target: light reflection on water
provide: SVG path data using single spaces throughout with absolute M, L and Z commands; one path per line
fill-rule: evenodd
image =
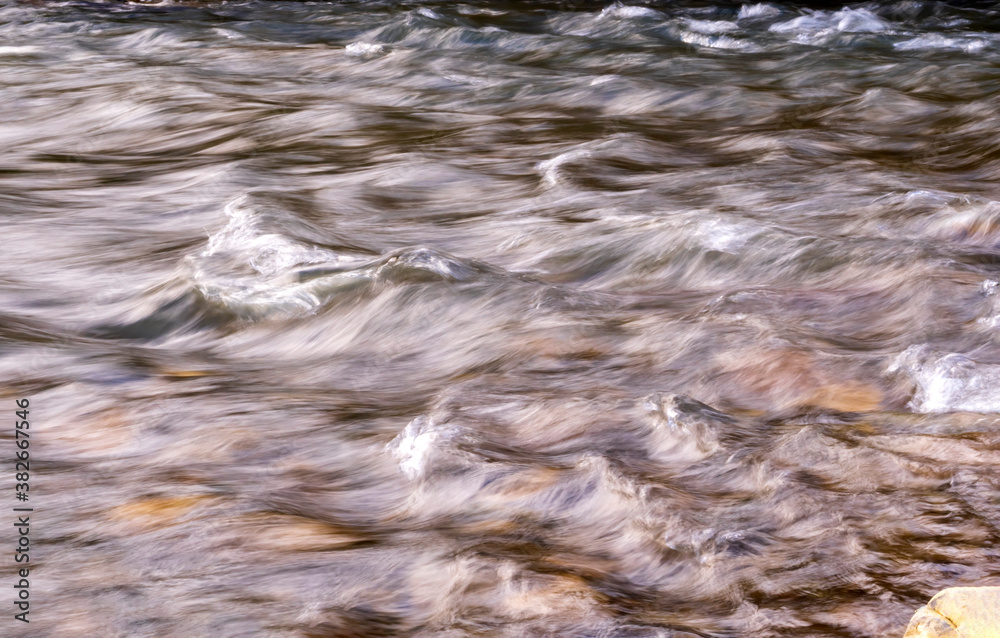
M 944 586 L 1000 584 L 998 269 L 1000 261 L 1000 13 L 929 2 L 872 3 L 812 12 L 777 4 L 680 6 L 246 2 L 154 4 L 0 2 L 0 202 L 6 242 L 0 285 L 0 388 L 32 400 L 36 619 L 17 636 L 602 636 L 900 636 L 911 613 Z

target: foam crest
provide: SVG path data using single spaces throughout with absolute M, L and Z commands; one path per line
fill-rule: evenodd
M 388 50 L 384 44 L 364 42 L 355 42 L 350 44 L 345 48 L 345 52 L 348 56 L 366 59 L 374 58 L 385 54 Z
M 772 5 L 764 3 L 749 5 L 742 5 L 738 14 L 737 19 L 744 20 L 759 18 L 768 17 L 780 14 L 780 9 Z
M 979 363 L 961 353 L 937 354 L 926 345 L 912 346 L 898 356 L 890 367 L 889 372 L 903 371 L 912 379 L 916 386 L 916 391 L 908 406 L 915 411 L 926 413 L 966 412 L 993 413 L 1000 412 L 1000 365 Z
M 543 183 L 549 186 L 556 186 L 567 181 L 570 166 L 598 158 L 615 157 L 629 158 L 642 153 L 644 149 L 642 142 L 629 135 L 622 134 L 584 142 L 535 165 L 535 169 L 541 174 Z
M 210 237 L 206 248 L 200 256 L 207 258 L 231 257 L 245 262 L 261 275 L 274 276 L 296 265 L 311 264 L 340 260 L 340 256 L 333 252 L 313 247 L 291 239 L 277 232 L 269 232 L 266 228 L 266 221 L 260 213 L 253 208 L 251 198 L 243 196 L 227 205 L 225 211 L 229 221 L 223 229 Z
M 950 37 L 935 33 L 923 35 L 895 43 L 894 48 L 900 50 L 950 50 L 963 51 L 967 53 L 977 53 L 990 46 L 990 42 L 984 39 L 976 37 L 964 37 L 960 36 Z
M 710 250 L 735 254 L 740 254 L 746 243 L 765 232 L 760 228 L 747 223 L 732 222 L 716 218 L 699 222 L 693 234 L 704 247 Z
M 373 274 L 378 277 L 410 277 L 424 275 L 429 275 L 436 279 L 459 282 L 470 280 L 486 272 L 487 268 L 469 261 L 458 259 L 439 251 L 427 248 L 412 248 L 399 251 L 384 258 L 373 269 Z
M 431 417 L 421 416 L 414 419 L 386 446 L 386 450 L 398 460 L 400 470 L 411 480 L 416 480 L 428 473 L 434 457 L 441 453 L 441 447 L 458 434 L 458 428 L 438 425 Z
M 584 145 L 559 154 L 552 158 L 536 163 L 536 169 L 542 174 L 543 182 L 551 186 L 558 184 L 561 178 L 561 174 L 564 166 L 578 160 L 587 159 L 593 155 L 593 144 L 589 145 Z
M 226 226 L 210 238 L 204 251 L 188 260 L 195 286 L 207 299 L 220 303 L 240 315 L 249 318 L 258 318 L 272 314 L 297 314 L 314 311 L 324 302 L 315 281 L 299 282 L 298 270 L 322 264 L 329 271 L 340 273 L 364 263 L 362 259 L 344 255 L 291 238 L 271 226 L 281 226 L 280 214 L 269 214 L 255 207 L 252 198 L 244 196 L 229 204 L 225 211 L 229 219 Z
M 687 396 L 667 393 L 655 393 L 643 399 L 643 407 L 652 420 L 653 430 L 652 447 L 656 456 L 680 457 L 692 461 L 700 460 L 719 450 L 720 446 L 716 425 L 732 423 L 731 417 Z
M 685 22 L 686 27 L 690 30 L 701 34 L 712 35 L 731 32 L 739 30 L 739 26 L 732 22 L 725 21 L 703 20 L 687 19 Z
M 755 50 L 758 48 L 751 43 L 736 39 L 725 35 L 707 34 L 703 32 L 697 32 L 688 31 L 681 33 L 680 38 L 684 43 L 711 48 L 735 50 Z
M 430 456 L 435 442 L 441 435 L 440 431 L 435 430 L 433 421 L 426 417 L 421 416 L 409 422 L 403 430 L 386 446 L 386 450 L 399 460 L 399 468 L 411 481 L 423 475 L 427 468 L 427 461 Z
M 824 31 L 853 33 L 876 32 L 886 31 L 890 25 L 871 12 L 866 9 L 857 9 L 845 8 L 835 12 L 818 11 L 783 22 L 771 25 L 770 31 L 778 33 L 804 33 Z
M 188 259 L 194 285 L 208 300 L 220 303 L 243 318 L 258 319 L 274 315 L 299 315 L 315 312 L 341 292 L 377 281 L 388 283 L 413 283 L 431 281 L 465 282 L 495 271 L 488 266 L 450 256 L 434 249 L 421 247 L 401 249 L 373 260 L 367 257 L 340 253 L 293 238 L 279 231 L 282 225 L 292 225 L 281 213 L 255 208 L 251 199 L 243 197 L 226 207 L 229 224 L 211 237 L 204 251 Z
M 599 19 L 612 18 L 626 19 L 643 18 L 660 18 L 664 15 L 652 8 L 637 6 L 628 6 L 616 1 L 616 3 L 602 10 L 598 17 Z

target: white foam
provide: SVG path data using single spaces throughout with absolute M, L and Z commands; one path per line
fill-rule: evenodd
M 647 7 L 633 6 L 628 6 L 616 3 L 602 10 L 597 18 L 633 18 L 648 17 L 653 18 L 658 17 L 662 17 L 661 13 L 653 9 Z
M 444 17 L 439 13 L 429 8 L 425 7 L 421 7 L 415 11 L 418 15 L 435 20 L 443 21 Z
M 747 224 L 729 222 L 718 219 L 711 219 L 699 223 L 695 235 L 701 245 L 711 250 L 733 254 L 738 254 L 747 242 L 747 241 L 760 234 L 761 230 Z
M 362 42 L 356 42 L 349 45 L 345 48 L 345 52 L 349 57 L 370 58 L 382 55 L 387 51 L 386 47 L 382 44 Z
M 0 56 L 12 55 L 13 56 L 34 54 L 41 51 L 40 47 L 32 46 L 0 46 Z
M 546 184 L 555 185 L 560 181 L 560 173 L 563 165 L 574 161 L 592 156 L 592 150 L 585 148 L 578 148 L 559 154 L 552 158 L 537 163 L 535 168 L 542 174 L 543 180 Z
M 779 14 L 781 10 L 772 5 L 761 3 L 750 5 L 742 5 L 738 14 L 737 19 L 746 19 L 771 16 Z
M 987 279 L 982 282 L 980 289 L 981 294 L 986 298 L 987 310 L 983 316 L 977 319 L 977 323 L 991 330 L 995 329 L 1000 326 L 1000 304 L 996 294 L 1000 283 L 995 280 Z
M 549 159 L 538 162 L 534 167 L 542 174 L 543 182 L 549 185 L 556 185 L 561 181 L 564 165 L 592 157 L 602 153 L 612 152 L 616 149 L 620 149 L 620 154 L 626 155 L 630 154 L 630 148 L 635 142 L 634 138 L 625 134 L 617 134 L 609 137 L 585 142 L 577 145 Z
M 686 27 L 690 30 L 702 34 L 711 35 L 731 32 L 740 29 L 735 23 L 726 21 L 714 21 L 689 19 L 685 21 Z
M 420 416 L 412 420 L 385 448 L 399 461 L 400 470 L 411 480 L 416 480 L 425 474 L 428 468 L 429 460 L 441 441 L 449 439 L 455 434 L 455 428 L 440 428 L 430 417 Z
M 913 411 L 925 413 L 940 413 L 961 411 L 984 413 L 1000 413 L 1000 365 L 978 363 L 966 356 L 958 353 L 952 353 L 941 356 L 933 352 L 926 346 L 911 346 L 899 356 L 890 368 L 890 372 L 899 370 L 907 373 L 917 385 L 917 390 L 909 406 Z
M 615 74 L 598 75 L 592 79 L 589 84 L 591 86 L 597 86 L 611 82 L 620 80 L 622 76 Z
M 920 189 L 907 192 L 903 200 L 909 204 L 930 204 L 939 205 L 949 203 L 957 199 L 956 196 L 950 193 L 928 189 Z
M 818 11 L 784 22 L 771 25 L 770 31 L 780 33 L 795 33 L 825 31 L 850 32 L 878 32 L 887 30 L 890 25 L 866 9 L 855 9 L 845 8 L 835 12 Z
M 667 393 L 656 393 L 645 398 L 642 405 L 643 409 L 652 420 L 652 436 L 649 443 L 653 455 L 663 460 L 695 462 L 702 460 L 720 449 L 719 440 L 709 419 L 712 415 L 721 414 L 684 396 Z M 699 414 L 698 410 L 704 408 L 706 415 Z
M 685 32 L 681 34 L 680 39 L 686 43 L 701 46 L 720 49 L 739 50 L 757 50 L 757 47 L 751 43 L 742 41 L 725 35 L 707 35 L 703 33 L 691 32 Z
M 981 51 L 989 46 L 989 42 L 979 38 L 947 37 L 940 34 L 927 34 L 897 43 L 893 47 L 899 50 L 958 50 L 973 53 Z
M 249 204 L 249 200 L 244 196 L 227 205 L 225 211 L 229 219 L 228 224 L 218 233 L 210 237 L 206 250 L 201 254 L 205 257 L 234 252 L 244 256 L 249 264 L 262 275 L 271 276 L 281 273 L 296 265 L 324 263 L 338 260 L 339 256 L 334 252 L 305 245 L 276 233 L 264 232 L 259 217 Z
M 282 218 L 280 210 L 270 220 L 267 214 L 257 211 L 248 197 L 242 197 L 225 208 L 230 222 L 210 238 L 204 251 L 187 259 L 194 284 L 203 295 L 247 319 L 261 319 L 269 316 L 300 315 L 315 312 L 342 291 L 376 280 L 411 276 L 414 271 L 422 271 L 450 281 L 467 281 L 485 272 L 486 268 L 429 248 L 413 248 L 396 251 L 374 261 L 368 256 L 342 254 L 297 240 L 275 231 L 295 221 Z
M 194 285 L 208 298 L 219 302 L 238 313 L 255 317 L 277 313 L 297 314 L 314 311 L 324 303 L 324 297 L 317 293 L 317 283 L 298 281 L 297 272 L 302 266 L 321 265 L 343 270 L 365 264 L 364 260 L 306 244 L 267 229 L 264 221 L 247 196 L 243 196 L 228 204 L 225 211 L 230 220 L 227 225 L 209 238 L 206 248 L 200 253 L 189 258 Z M 355 279 L 368 273 L 346 273 L 340 276 Z M 322 283 L 328 288 L 336 285 L 335 276 Z

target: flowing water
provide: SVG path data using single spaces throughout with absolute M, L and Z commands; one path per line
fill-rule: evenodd
M 231 2 L 108 3 L 1 1 L 0 9 L 0 194 L 4 255 L 0 281 L 0 391 L 11 413 L 18 397 L 31 405 L 31 623 L 18 623 L 8 594 L 0 635 L 35 638 L 168 637 L 900 637 L 913 610 L 944 586 L 1000 584 L 1000 7 L 905 1 L 812 9 L 785 4 L 668 3 L 634 6 L 585 3 Z M 3 430 L 3 508 L 14 502 L 14 430 Z M 16 544 L 10 512 L 1 520 L 5 553 Z M 0 576 L 8 593 L 18 566 L 7 557 Z

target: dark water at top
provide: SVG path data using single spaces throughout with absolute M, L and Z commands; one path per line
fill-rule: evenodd
M 5 637 L 142 637 L 899 637 L 912 611 L 944 586 L 1000 584 L 1000 10 L 910 1 L 811 10 L 783 5 L 584 5 L 241 2 L 138 4 L 16 2 L 0 1 L 0 203 L 4 252 L 0 277 L 0 389 L 6 401 L 28 396 L 32 420 L 32 624 L 3 620 Z M 13 501 L 12 431 L 4 428 L 3 508 Z M 5 517 L 4 547 L 16 541 Z

